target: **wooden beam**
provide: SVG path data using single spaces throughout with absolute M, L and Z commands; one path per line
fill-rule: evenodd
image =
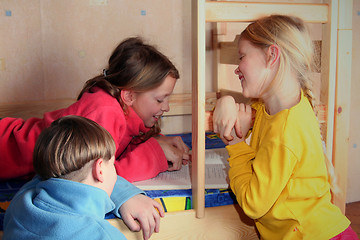
M 195 209 L 197 218 L 203 218 L 205 214 L 205 196 L 204 192 L 205 186 L 205 129 L 204 124 L 198 124 L 205 122 L 205 35 L 205 1 L 192 0 L 192 48 L 192 94 L 193 98 L 192 113 L 192 172 L 192 187 L 193 205 Z
M 338 15 L 337 11 L 338 7 L 338 0 L 327 0 L 329 7 L 329 19 L 331 20 L 324 24 L 322 30 L 323 33 L 321 53 L 321 79 L 320 100 L 320 104 L 327 106 L 327 113 L 326 124 L 323 124 L 322 133 L 323 139 L 326 144 L 326 154 L 328 159 L 332 160 L 333 150 L 333 139 L 334 123 L 335 93 L 336 71 L 337 37 L 337 27 Z
M 74 99 L 56 99 L 58 100 L 53 100 L 31 101 L 25 102 L 3 103 L 0 104 L 0 118 L 9 117 L 27 119 L 33 117 L 42 118 L 44 113 L 67 107 L 72 104 L 77 100 Z
M 238 204 L 225 206 L 205 208 L 206 216 L 200 219 L 195 217 L 196 213 L 194 210 L 190 210 L 166 213 L 165 217 L 161 221 L 159 233 L 155 233 L 151 236 L 151 240 L 185 239 L 193 240 L 202 239 L 233 239 L 258 240 L 259 238 L 255 229 L 254 222 L 244 214 Z M 108 221 L 123 233 L 128 240 L 142 240 L 142 232 L 131 232 L 120 219 L 112 219 Z
M 76 102 L 76 99 L 57 99 L 55 100 L 29 101 L 27 102 L 0 103 L 0 117 L 10 117 L 27 119 L 31 117 L 35 117 L 42 118 L 44 113 L 56 110 L 67 107 Z M 169 99 L 170 111 L 164 113 L 164 116 L 169 116 L 192 115 L 192 93 L 181 93 L 179 94 L 172 94 Z M 207 92 L 205 95 L 205 111 L 212 111 L 216 103 L 217 95 L 216 97 L 216 92 Z
M 337 54 L 336 94 L 335 105 L 334 135 L 333 150 L 333 163 L 335 168 L 335 172 L 337 176 L 338 184 L 341 190 L 340 194 L 334 196 L 334 203 L 341 208 L 342 212 L 345 213 L 346 201 L 347 183 L 348 163 L 350 124 L 351 81 L 352 51 L 352 18 L 348 16 L 352 16 L 352 0 L 346 1 L 339 1 L 338 35 Z
M 170 97 L 169 101 L 170 111 L 164 113 L 164 116 L 173 116 L 184 115 L 188 115 L 192 114 L 192 110 L 193 106 L 192 101 L 192 94 L 190 93 L 186 93 L 182 94 L 172 94 Z M 216 92 L 207 92 L 205 95 L 205 110 L 207 111 L 211 111 L 214 107 L 215 106 L 217 97 L 216 96 Z
M 239 2 L 207 1 L 206 4 L 206 22 L 250 22 L 256 19 L 265 15 L 276 14 L 282 14 L 293 15 L 301 17 L 305 21 L 315 23 L 323 23 L 327 22 L 328 18 L 328 7 L 326 4 L 296 3 L 269 3 L 247 2 Z

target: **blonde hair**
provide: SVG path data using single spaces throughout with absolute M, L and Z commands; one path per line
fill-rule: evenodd
M 115 153 L 116 147 L 113 139 L 109 132 L 92 120 L 77 116 L 65 116 L 53 122 L 50 127 L 42 131 L 35 145 L 33 156 L 33 164 L 36 173 L 44 179 L 53 178 L 63 178 L 81 182 L 91 170 L 91 165 L 92 161 L 101 158 L 105 160 L 110 160 Z
M 310 77 L 310 73 L 318 68 L 315 61 L 316 55 L 314 44 L 310 37 L 310 35 L 308 27 L 303 20 L 295 16 L 277 15 L 272 15 L 261 18 L 250 24 L 247 27 L 240 35 L 240 40 L 245 39 L 251 42 L 253 45 L 262 49 L 266 49 L 272 45 L 276 45 L 280 47 L 281 51 L 278 73 L 267 90 L 270 91 L 284 80 L 285 76 L 292 71 L 296 74 L 298 80 L 301 88 L 309 101 L 316 115 L 315 102 L 315 97 L 312 90 L 312 81 Z M 324 152 L 324 156 L 332 193 L 336 194 L 340 193 L 339 187 L 337 186 L 335 173 L 333 165 Z
M 331 191 L 334 195 L 338 195 L 341 193 L 341 189 L 339 187 L 337 183 L 337 179 L 334 166 L 333 165 L 329 158 L 327 157 L 326 152 L 326 145 L 324 141 L 322 141 L 324 154 L 326 167 L 327 167 L 328 174 L 330 186 L 331 187 Z
M 261 18 L 250 24 L 240 35 L 240 39 L 245 39 L 251 42 L 255 46 L 265 49 L 272 45 L 276 45 L 280 47 L 281 51 L 279 68 L 276 76 L 267 91 L 269 91 L 282 81 L 285 81 L 284 76 L 288 73 L 292 71 L 296 74 L 300 85 L 305 95 L 308 98 L 314 110 L 314 95 L 312 91 L 312 82 L 309 75 L 312 70 L 316 69 L 314 58 L 314 48 L 313 43 L 310 37 L 309 31 L 303 20 L 297 17 L 281 15 L 272 15 L 270 16 Z

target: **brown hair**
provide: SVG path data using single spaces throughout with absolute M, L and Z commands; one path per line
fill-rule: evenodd
M 64 178 L 78 181 L 82 181 L 89 172 L 85 169 L 91 170 L 88 163 L 103 157 L 104 160 L 110 160 L 115 153 L 116 147 L 113 139 L 109 132 L 95 122 L 89 119 L 83 117 L 70 115 L 60 118 L 52 123 L 50 127 L 42 131 L 35 145 L 33 156 L 33 164 L 36 173 L 44 179 L 53 178 Z
M 91 92 L 92 87 L 96 86 L 101 88 L 108 92 L 112 96 L 116 98 L 126 113 L 126 105 L 121 101 L 120 93 L 122 89 L 129 90 L 136 92 L 144 92 L 156 88 L 162 84 L 165 79 L 169 75 L 175 79 L 179 79 L 179 72 L 169 59 L 154 47 L 144 43 L 141 38 L 136 37 L 134 38 L 129 38 L 121 42 L 115 49 L 109 59 L 107 69 L 104 69 L 103 74 L 97 76 L 87 81 L 78 97 L 78 101 L 85 92 Z M 145 140 L 161 131 L 157 123 L 152 130 L 147 133 L 146 136 L 140 137 Z

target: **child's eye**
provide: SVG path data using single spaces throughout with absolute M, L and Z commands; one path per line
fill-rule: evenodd
M 158 104 L 159 103 L 162 103 L 163 101 L 164 100 L 157 99 Z
M 239 58 L 240 62 L 242 60 L 244 56 L 242 54 Z

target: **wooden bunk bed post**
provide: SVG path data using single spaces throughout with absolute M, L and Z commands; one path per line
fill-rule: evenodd
M 327 114 L 324 129 L 322 129 L 322 134 L 325 139 L 323 139 L 326 143 L 326 154 L 329 160 L 331 160 L 334 165 L 333 151 L 334 151 L 333 145 L 334 139 L 334 131 L 335 123 L 334 125 L 335 104 L 336 84 L 335 86 L 336 79 L 336 75 L 337 33 L 338 11 L 338 0 L 327 0 L 326 2 L 329 6 L 329 19 L 326 24 L 323 24 L 322 31 L 322 39 L 321 62 L 321 79 L 320 100 L 321 104 L 326 105 Z M 332 200 L 335 202 L 335 199 Z
M 325 139 L 323 139 L 326 143 L 326 154 L 329 159 L 333 159 L 333 144 L 334 116 L 335 92 L 336 66 L 336 62 L 337 34 L 337 22 L 338 16 L 337 12 L 338 6 L 338 0 L 330 0 L 326 2 L 329 6 L 329 19 L 327 23 L 323 24 L 322 31 L 321 63 L 321 79 L 320 100 L 321 104 L 326 105 L 327 114 L 325 126 L 322 132 L 322 134 Z
M 334 80 L 335 88 L 334 111 L 334 130 L 332 159 L 335 167 L 335 172 L 337 176 L 338 184 L 341 190 L 340 194 L 334 196 L 333 202 L 345 213 L 347 184 L 348 160 L 349 140 L 350 106 L 351 80 L 352 52 L 352 8 L 353 4 L 352 0 L 347 1 L 332 1 L 332 8 L 335 8 L 334 3 L 338 4 L 336 10 L 338 14 L 336 25 L 337 29 L 336 34 L 337 43 L 336 47 L 337 53 L 335 61 L 336 67 L 335 82 Z
M 349 139 L 350 98 L 351 86 L 351 72 L 352 30 L 352 1 L 327 0 L 325 1 L 329 6 L 329 19 L 327 23 L 323 25 L 322 53 L 321 54 L 321 93 L 320 98 L 321 104 L 327 105 L 327 116 L 325 133 L 327 150 L 326 151 L 327 157 L 331 160 L 335 168 L 335 173 L 337 177 L 337 182 L 341 191 L 339 194 L 333 196 L 333 203 L 339 207 L 343 213 L 345 213 L 346 201 L 348 157 Z
M 193 205 L 196 212 L 196 218 L 203 218 L 205 214 L 205 155 L 205 125 L 202 123 L 205 123 L 205 20 L 204 1 L 192 0 L 192 59 L 193 68 L 192 69 L 192 118 L 192 187 Z

